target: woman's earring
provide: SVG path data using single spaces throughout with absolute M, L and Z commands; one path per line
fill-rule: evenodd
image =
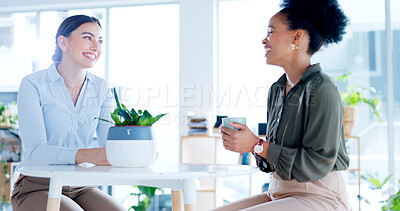
M 295 46 L 293 43 L 291 46 L 291 50 L 294 51 L 294 50 L 298 50 L 298 46 Z

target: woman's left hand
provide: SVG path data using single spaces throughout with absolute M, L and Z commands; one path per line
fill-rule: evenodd
M 259 142 L 259 138 L 255 135 L 252 132 L 246 125 L 240 123 L 234 122 L 229 122 L 229 124 L 233 127 L 237 129 L 239 129 L 239 131 L 234 130 L 223 126 L 220 126 L 221 132 L 221 136 L 223 143 L 224 148 L 231 151 L 242 153 L 253 152 L 253 149 L 255 145 Z
M 88 162 L 92 163 L 96 165 L 103 165 L 110 166 L 110 164 L 107 159 L 106 154 L 106 148 L 104 147 L 100 148 L 95 148 L 83 149 L 79 149 L 76 155 L 75 162 L 77 164 Z

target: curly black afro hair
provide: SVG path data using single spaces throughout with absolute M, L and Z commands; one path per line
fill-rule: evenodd
M 304 29 L 309 33 L 310 39 L 308 52 L 311 56 L 320 49 L 322 45 L 327 45 L 333 43 L 339 43 L 342 39 L 345 32 L 345 28 L 349 21 L 336 0 L 283 0 L 281 7 L 283 8 L 279 13 L 287 14 L 287 20 L 290 28 L 294 30 L 297 29 Z

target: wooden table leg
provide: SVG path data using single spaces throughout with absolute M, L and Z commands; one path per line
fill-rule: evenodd
M 197 199 L 197 193 L 195 183 L 195 179 L 193 178 L 191 179 L 185 179 L 183 182 L 183 187 L 184 205 L 185 211 L 196 211 Z
M 183 207 L 182 192 L 181 190 L 173 190 L 171 191 L 172 207 L 172 211 L 183 211 Z
M 185 207 L 185 211 L 196 211 L 196 204 L 186 204 L 184 205 Z
M 47 205 L 47 209 L 45 210 L 50 211 L 59 211 L 60 205 L 60 198 L 48 198 Z
M 60 209 L 61 192 L 62 188 L 62 179 L 58 178 L 50 178 L 49 192 L 48 196 L 47 207 L 46 211 L 59 211 Z

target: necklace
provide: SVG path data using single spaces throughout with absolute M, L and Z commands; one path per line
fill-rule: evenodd
M 291 81 L 287 81 L 287 85 L 286 83 L 287 87 L 292 88 L 293 88 L 295 84 L 290 82 Z
M 85 80 L 84 80 L 82 84 L 78 86 L 74 87 L 69 86 L 67 83 L 65 83 L 66 87 L 72 90 L 72 95 L 75 95 L 75 91 L 78 87 L 79 89 L 80 90 L 83 85 Z

